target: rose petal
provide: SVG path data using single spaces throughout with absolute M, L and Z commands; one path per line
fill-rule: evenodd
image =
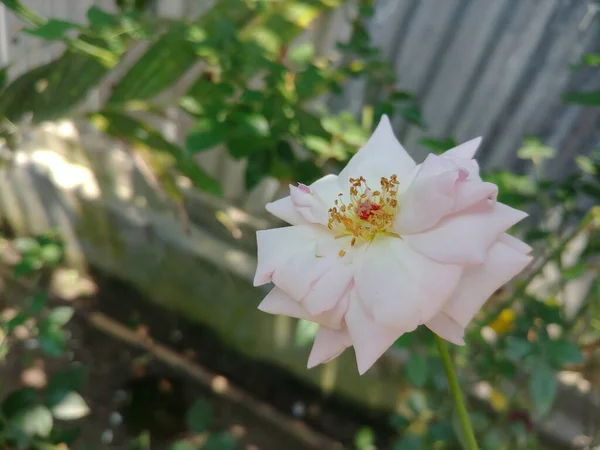
M 401 235 L 419 233 L 435 225 L 445 216 L 451 212 L 455 203 L 456 188 L 462 178 L 466 178 L 467 174 L 463 169 L 452 161 L 430 153 L 422 165 L 416 176 L 401 199 L 399 213 L 396 219 L 394 229 Z
M 432 319 L 424 324 L 433 332 L 442 338 L 456 345 L 464 345 L 464 327 L 451 318 L 443 312 L 438 312 Z
M 507 233 L 504 233 L 499 236 L 498 241 L 504 243 L 512 248 L 525 254 L 529 254 L 533 249 L 529 245 L 522 241 Z
M 476 152 L 482 141 L 482 137 L 477 137 L 461 144 L 453 148 L 446 151 L 442 156 L 453 158 L 467 159 L 469 160 L 473 158 Z
M 339 330 L 335 330 L 322 326 L 317 333 L 308 361 L 307 366 L 309 369 L 332 360 L 339 356 L 346 348 L 352 345 L 352 342 L 347 328 Z
M 318 315 L 313 315 L 308 312 L 301 303 L 291 297 L 278 287 L 274 287 L 258 306 L 258 309 L 264 312 L 276 315 L 282 315 L 294 318 L 312 321 L 328 328 L 338 330 L 344 328 L 343 319 L 348 309 L 349 295 L 343 296 L 331 310 Z
M 468 180 L 461 183 L 458 183 L 455 191 L 454 204 L 451 211 L 453 213 L 460 212 L 468 208 L 477 204 L 486 199 L 489 199 L 492 205 L 496 202 L 498 192 L 498 188 L 494 183 L 484 182 L 477 180 Z
M 330 310 L 334 307 L 348 289 L 352 280 L 354 264 L 344 264 L 341 260 L 339 263 L 334 265 L 318 279 L 314 282 L 306 296 L 302 300 L 304 307 L 313 315 L 317 315 Z
M 447 217 L 435 227 L 419 234 L 403 236 L 404 240 L 415 250 L 431 258 L 443 263 L 470 264 L 480 264 L 485 260 L 487 251 L 491 244 L 506 230 L 527 216 L 525 212 L 520 211 L 500 203 L 493 205 L 482 203 L 459 214 Z
M 254 280 L 254 286 L 259 286 L 271 282 L 275 269 L 281 266 L 299 252 L 308 248 L 316 248 L 317 244 L 320 240 L 330 238 L 330 236 L 325 230 L 318 226 L 312 225 L 298 225 L 300 226 L 285 227 L 266 230 L 261 230 L 257 232 L 257 245 L 258 249 L 257 262 L 257 268 Z
M 373 134 L 363 148 L 360 149 L 351 159 L 339 175 L 340 183 L 343 186 L 347 186 L 350 178 L 354 178 L 362 176 L 366 178 L 368 182 L 377 185 L 381 177 L 389 177 L 395 173 L 401 182 L 416 166 L 412 159 L 397 140 L 388 117 L 383 115 L 380 122 Z
M 326 226 L 328 220 L 329 210 L 333 205 L 338 196 L 342 191 L 337 175 L 326 175 L 309 186 L 301 185 L 298 187 L 290 185 L 290 196 L 285 197 L 274 202 L 268 203 L 266 206 L 267 211 L 279 218 L 293 225 L 312 223 L 318 223 Z
M 350 294 L 350 305 L 346 317 L 346 321 L 355 351 L 357 362 L 358 370 L 361 375 L 365 373 L 385 352 L 395 341 L 402 333 L 396 329 L 376 323 L 374 320 L 362 306 L 363 302 L 358 296 L 354 288 Z
M 273 273 L 272 278 L 273 283 L 295 299 L 300 300 L 304 299 L 309 293 L 314 284 L 325 274 L 335 266 L 352 262 L 354 251 L 349 249 L 344 257 L 340 257 L 339 253 L 346 240 L 336 240 L 334 234 L 325 233 L 323 238 L 313 242 L 305 241 L 303 247 L 284 263 L 279 265 Z
M 506 244 L 497 240 L 490 248 L 483 264 L 477 267 L 467 268 L 456 290 L 450 300 L 444 306 L 442 311 L 465 328 L 490 296 L 499 288 L 519 273 L 528 265 L 532 258 Z
M 292 225 L 303 225 L 309 223 L 297 210 L 292 201 L 290 196 L 287 196 L 278 200 L 271 202 L 266 205 L 266 209 L 269 213 L 282 220 Z
M 290 317 L 307 320 L 313 320 L 312 316 L 304 308 L 301 303 L 297 302 L 282 291 L 281 289 L 274 287 L 258 306 L 258 309 L 269 314 L 289 316 Z
M 421 323 L 428 321 L 436 314 L 451 295 L 459 282 L 462 271 L 461 265 L 443 264 L 426 257 L 410 248 L 402 239 L 391 237 L 374 239 L 366 253 L 362 267 L 355 275 L 355 283 L 359 297 L 363 300 L 365 308 L 372 316 L 377 323 L 392 326 L 402 332 L 412 331 Z

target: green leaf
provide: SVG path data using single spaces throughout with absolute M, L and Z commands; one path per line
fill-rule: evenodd
M 40 269 L 43 265 L 43 263 L 40 259 L 36 257 L 27 256 L 22 258 L 22 260 L 13 267 L 13 274 L 15 278 L 20 278 L 34 273 Z
M 40 254 L 41 259 L 47 264 L 51 265 L 55 265 L 60 263 L 63 255 L 63 251 L 60 245 L 53 244 L 49 244 L 42 247 Z
M 56 419 L 63 420 L 76 420 L 89 415 L 90 409 L 81 395 L 74 391 L 68 392 L 62 392 L 56 391 L 47 397 L 48 405 L 51 409 L 52 414 Z
M 567 93 L 562 96 L 563 101 L 567 103 L 577 104 L 585 106 L 600 106 L 600 91 L 590 91 L 586 92 L 571 92 Z
M 511 336 L 508 336 L 506 340 L 505 356 L 510 360 L 514 362 L 520 362 L 534 349 L 533 344 L 526 340 L 527 339 L 522 339 Z
M 450 440 L 454 435 L 454 431 L 452 422 L 439 422 L 437 423 L 433 423 L 428 426 L 427 434 L 433 442 L 441 441 L 442 442 L 446 442 Z
M 429 374 L 429 369 L 427 359 L 424 355 L 414 353 L 409 359 L 406 363 L 404 368 L 404 372 L 406 377 L 411 384 L 417 387 L 423 387 L 427 381 Z
M 192 131 L 187 135 L 186 142 L 186 151 L 192 155 L 212 148 L 221 143 L 226 139 L 227 135 L 225 127 L 221 124 L 215 122 L 213 127 L 209 129 L 198 131 Z
M 393 445 L 392 450 L 418 450 L 422 449 L 424 444 L 423 439 L 421 436 L 414 434 L 405 434 Z
M 0 68 L 0 93 L 2 90 L 6 85 L 8 78 L 8 69 L 7 67 L 4 67 Z
M 549 412 L 556 396 L 558 384 L 554 371 L 549 366 L 544 363 L 540 363 L 534 367 L 533 372 L 529 379 L 529 392 L 536 410 L 539 414 L 544 415 Z
M 256 186 L 270 171 L 273 161 L 272 154 L 267 148 L 262 150 L 256 150 L 251 153 L 248 158 L 245 174 L 245 185 L 247 190 L 250 190 Z
M 420 109 L 414 105 L 412 106 L 399 109 L 399 114 L 409 123 L 417 126 L 425 129 L 425 123 L 423 120 L 422 115 Z
M 289 50 L 287 57 L 293 64 L 302 65 L 302 66 L 307 65 L 314 59 L 315 54 L 315 50 L 313 45 L 309 42 L 305 42 L 298 45 Z
M 185 441 L 179 441 L 174 443 L 169 446 L 168 450 L 195 450 L 198 448 L 197 447 L 189 442 Z
M 89 369 L 81 364 L 75 363 L 69 367 L 58 372 L 52 374 L 49 378 L 48 384 L 46 388 L 46 392 L 57 391 L 76 391 L 81 390 L 84 386 L 89 373 Z
M 225 432 L 220 433 L 214 433 L 209 436 L 204 446 L 203 450 L 235 450 L 237 447 L 237 440 L 232 434 Z
M 567 268 L 562 271 L 562 275 L 565 280 L 570 280 L 579 278 L 585 274 L 588 268 L 587 264 L 583 263 L 579 263 Z
M 128 450 L 150 450 L 151 443 L 150 434 L 147 432 L 143 432 L 134 440 L 127 446 Z
M 82 431 L 80 427 L 73 427 L 64 429 L 60 429 L 55 427 L 51 432 L 50 439 L 54 444 L 64 444 L 69 447 L 66 449 L 60 449 L 63 450 L 68 450 L 73 444 L 80 436 Z M 51 450 L 58 450 L 56 447 Z
M 354 444 L 357 450 L 375 450 L 375 435 L 372 429 L 368 427 L 364 427 L 359 429 L 355 435 L 354 440 Z
M 7 322 L 6 327 L 6 333 L 8 333 L 12 332 L 15 328 L 24 324 L 30 317 L 30 315 L 22 311 L 17 313 L 14 317 Z
M 194 48 L 194 44 L 187 39 L 187 30 L 185 24 L 175 24 L 172 28 L 156 40 L 118 82 L 114 88 L 108 104 L 112 105 L 124 103 L 133 100 L 145 100 L 153 98 L 171 86 L 185 74 L 197 61 L 197 56 Z
M 9 418 L 18 413 L 19 411 L 33 407 L 37 404 L 37 395 L 36 391 L 30 388 L 22 388 L 12 392 L 6 397 L 2 403 L 2 411 L 5 416 Z
M 49 436 L 53 426 L 53 418 L 50 411 L 46 406 L 38 405 L 19 412 L 11 421 L 11 425 L 15 427 L 28 436 L 34 436 L 47 437 Z
M 64 353 L 66 346 L 66 339 L 63 331 L 59 328 L 51 327 L 47 329 L 42 331 L 40 337 L 40 347 L 42 351 L 51 356 L 57 357 L 62 355 Z
M 194 404 L 188 411 L 186 415 L 186 423 L 191 432 L 200 433 L 208 430 L 212 422 L 212 405 L 208 402 L 204 400 L 197 400 Z
M 88 9 L 87 13 L 87 17 L 91 28 L 101 33 L 108 31 L 113 29 L 119 25 L 118 19 L 114 16 L 104 11 L 96 6 L 93 6 Z
M 598 169 L 595 163 L 590 157 L 582 155 L 575 156 L 575 160 L 580 170 L 585 173 L 592 175 L 597 175 Z
M 575 343 L 560 339 L 559 340 L 549 341 L 546 343 L 545 348 L 550 360 L 559 370 L 562 366 L 570 364 L 580 364 L 584 362 L 584 357 L 579 347 Z
M 59 40 L 65 38 L 66 33 L 71 30 L 80 28 L 78 24 L 66 21 L 54 19 L 49 19 L 46 23 L 36 28 L 26 28 L 22 29 L 23 32 L 40 38 L 46 40 Z
M 47 297 L 45 292 L 39 292 L 34 295 L 31 299 L 30 308 L 31 313 L 33 314 L 37 314 L 41 312 L 45 307 L 47 303 Z
M 388 421 L 390 425 L 391 426 L 398 431 L 402 430 L 410 425 L 410 420 L 404 416 L 399 414 L 394 414 L 389 417 Z
M 21 237 L 13 240 L 12 242 L 15 247 L 19 253 L 24 254 L 28 254 L 37 252 L 40 248 L 40 244 L 36 239 L 29 237 Z
M 531 160 L 535 164 L 539 164 L 544 160 L 553 158 L 556 154 L 556 150 L 551 147 L 544 145 L 538 138 L 525 138 L 523 141 L 523 146 L 518 150 L 517 155 L 520 159 Z
M 70 321 L 74 314 L 74 309 L 69 306 L 61 306 L 53 308 L 48 314 L 47 321 L 50 323 L 58 327 L 66 325 Z

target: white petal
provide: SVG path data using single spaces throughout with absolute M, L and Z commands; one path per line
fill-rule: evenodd
M 304 308 L 301 303 L 297 302 L 286 294 L 279 288 L 275 287 L 270 292 L 263 300 L 258 307 L 258 309 L 269 314 L 289 316 L 295 318 L 313 321 L 312 317 Z
M 347 165 L 341 172 L 339 176 L 341 186 L 347 186 L 349 178 L 364 176 L 370 183 L 378 183 L 381 177 L 389 177 L 395 173 L 401 182 L 409 175 L 416 165 L 412 159 L 397 140 L 395 136 L 388 117 L 384 115 L 373 134 L 363 148 L 358 151 L 351 159 Z
M 346 317 L 346 321 L 355 351 L 359 373 L 362 375 L 377 361 L 402 333 L 396 329 L 376 323 L 366 310 L 362 306 L 363 302 L 359 299 L 355 290 L 351 290 L 350 305 Z
M 335 239 L 334 234 L 324 233 L 324 237 L 316 241 L 305 241 L 303 247 L 295 252 L 294 256 L 278 266 L 273 273 L 272 278 L 273 283 L 295 299 L 300 300 L 305 299 L 315 282 L 336 265 L 352 263 L 353 259 L 353 252 L 349 249 L 344 258 L 339 255 L 343 241 Z
M 302 300 L 304 306 L 312 315 L 317 315 L 332 309 L 337 303 L 348 289 L 352 279 L 354 266 L 351 264 L 344 264 L 341 260 L 339 263 L 334 265 L 318 279 L 312 285 L 308 293 Z
M 300 226 L 285 227 L 266 230 L 261 230 L 257 232 L 257 245 L 258 249 L 257 258 L 257 268 L 254 280 L 254 286 L 259 286 L 271 282 L 274 271 L 283 265 L 297 253 L 308 248 L 315 248 L 318 242 L 329 236 L 322 227 L 313 225 L 298 225 Z
M 503 233 L 503 234 L 499 236 L 498 241 L 504 243 L 512 248 L 525 254 L 529 254 L 533 249 L 529 245 L 522 241 L 507 233 Z
M 292 225 L 299 225 L 308 224 L 308 222 L 297 210 L 292 201 L 290 196 L 287 196 L 278 200 L 271 202 L 266 205 L 266 209 L 269 213 L 282 220 Z
M 439 312 L 429 321 L 424 324 L 433 332 L 442 338 L 456 345 L 464 345 L 464 327 L 451 318 L 443 312 Z
M 331 329 L 339 330 L 344 328 L 344 324 L 343 319 L 348 309 L 349 295 L 343 296 L 331 310 L 318 315 L 313 315 L 308 312 L 301 303 L 291 297 L 278 287 L 274 287 L 257 308 L 264 312 L 276 315 L 282 315 L 294 318 L 302 319 L 314 322 Z
M 482 141 L 482 137 L 477 137 L 461 144 L 453 148 L 446 151 L 443 156 L 447 157 L 465 159 L 472 159 L 476 152 Z
M 321 326 L 318 331 L 308 360 L 308 367 L 309 369 L 332 360 L 339 356 L 346 348 L 352 345 L 352 342 L 347 328 L 336 330 Z
M 442 218 L 451 212 L 455 203 L 456 187 L 464 171 L 452 161 L 430 153 L 421 166 L 419 171 L 400 200 L 400 209 L 393 228 L 401 235 L 418 233 L 426 230 L 437 224 Z
M 413 250 L 401 238 L 381 237 L 374 240 L 368 249 L 361 268 L 355 275 L 355 281 L 358 294 L 363 301 L 366 310 L 370 312 L 377 323 L 389 325 L 403 332 L 413 331 L 420 323 L 428 321 L 438 312 L 454 291 L 461 277 L 462 267 L 458 265 L 439 263 Z
M 462 264 L 479 264 L 484 261 L 488 248 L 503 232 L 526 217 L 526 213 L 500 203 L 490 205 L 483 203 L 456 215 L 449 216 L 441 221 L 437 226 L 422 233 L 402 237 L 412 248 L 425 255 L 440 262 Z
M 304 189 L 291 185 L 290 186 L 291 195 L 266 205 L 267 211 L 279 218 L 291 224 L 295 225 L 311 223 L 327 224 L 328 216 L 328 210 L 333 206 L 338 194 L 342 192 L 342 189 L 338 182 L 338 177 L 335 175 L 326 175 L 309 186 L 311 193 L 304 192 Z
M 528 265 L 532 258 L 498 240 L 490 248 L 486 256 L 485 262 L 481 266 L 467 268 L 453 296 L 443 308 L 444 312 L 465 328 L 488 298 L 498 289 L 519 273 Z

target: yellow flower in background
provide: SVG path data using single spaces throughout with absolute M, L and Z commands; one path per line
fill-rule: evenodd
M 508 399 L 506 395 L 499 391 L 493 390 L 490 395 L 489 400 L 492 407 L 498 412 L 503 412 L 507 410 L 508 404 Z
M 515 312 L 511 309 L 504 309 L 494 320 L 489 326 L 499 335 L 507 333 L 512 328 L 516 316 Z

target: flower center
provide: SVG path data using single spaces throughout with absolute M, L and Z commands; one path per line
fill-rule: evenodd
M 352 244 L 353 246 L 358 238 L 369 242 L 379 233 L 387 232 L 393 225 L 398 208 L 397 194 L 399 183 L 395 174 L 388 178 L 382 177 L 380 181 L 380 190 L 373 191 L 362 176 L 350 179 L 350 200 L 347 205 L 342 201 L 343 193 L 339 194 L 334 206 L 329 211 L 328 228 L 340 236 L 353 235 Z

